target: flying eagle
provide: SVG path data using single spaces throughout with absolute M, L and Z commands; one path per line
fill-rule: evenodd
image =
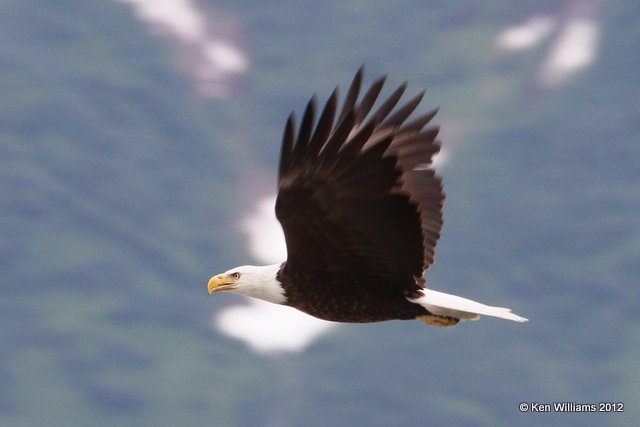
M 317 121 L 315 96 L 308 103 L 297 132 L 294 112 L 287 119 L 281 150 L 276 207 L 276 215 L 284 230 L 288 255 L 287 261 L 267 266 L 240 266 L 214 276 L 208 282 L 208 292 L 228 291 L 278 304 L 288 305 L 318 318 L 339 322 L 373 322 L 397 319 L 419 319 L 430 324 L 442 326 L 454 325 L 461 319 L 476 320 L 481 314 L 522 322 L 527 320 L 505 308 L 489 306 L 467 299 L 427 289 L 424 273 L 434 261 L 434 250 L 441 231 L 444 195 L 440 177 L 433 172 L 432 158 L 440 149 L 437 126 L 425 127 L 436 114 L 437 108 L 406 121 L 421 101 L 424 91 L 395 110 L 406 88 L 406 81 L 372 112 L 372 108 L 384 84 L 385 76 L 376 80 L 358 101 L 364 71 L 360 68 L 354 78 L 341 108 L 338 113 L 338 87 L 333 91 Z

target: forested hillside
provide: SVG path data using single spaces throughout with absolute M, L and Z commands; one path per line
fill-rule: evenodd
M 640 421 L 637 358 L 640 353 L 639 287 L 640 265 L 640 156 L 639 85 L 640 6 L 633 3 L 589 2 L 358 2 L 199 2 L 210 17 L 219 11 L 237 22 L 236 34 L 251 61 L 246 73 L 232 77 L 224 96 L 208 97 L 199 92 L 179 47 L 144 24 L 125 1 L 8 0 L 0 3 L 0 325 L 0 424 L 4 426 L 225 425 L 311 426 L 508 425 L 635 425 Z M 210 275 L 251 259 L 237 222 L 258 198 L 274 191 L 280 134 L 289 111 L 300 110 L 314 92 L 323 100 L 335 84 L 345 87 L 360 64 L 367 65 L 367 81 L 387 72 L 393 85 L 408 79 L 412 90 L 428 89 L 423 108 L 442 107 L 437 117 L 448 160 L 442 169 L 447 195 L 444 230 L 428 283 L 437 289 L 508 307 L 532 321 L 522 325 L 486 318 L 443 330 L 408 321 L 340 326 L 300 353 L 263 357 L 211 327 L 215 312 L 243 301 L 236 296 L 207 296 L 206 282 Z M 565 24 L 578 16 L 596 24 L 597 44 L 593 60 L 564 79 L 545 81 L 545 65 Z M 535 46 L 520 50 L 505 49 L 496 42 L 503 31 L 539 15 L 548 17 L 552 29 Z M 624 413 L 520 413 L 520 402 L 624 402 Z

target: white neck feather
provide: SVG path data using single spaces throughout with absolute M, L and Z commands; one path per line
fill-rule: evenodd
M 228 270 L 225 274 L 230 275 L 236 272 L 240 273 L 241 276 L 235 287 L 231 292 L 259 299 L 276 304 L 284 304 L 286 300 L 284 288 L 281 285 L 276 276 L 281 266 L 281 262 L 276 264 L 261 266 L 241 266 Z

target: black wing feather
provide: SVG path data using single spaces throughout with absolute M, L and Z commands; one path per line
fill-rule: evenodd
M 338 88 L 334 89 L 334 90 L 326 104 L 324 109 L 318 121 L 316 128 L 309 144 L 307 155 L 313 156 L 318 154 L 323 145 L 325 144 L 333 128 L 333 122 L 336 110 L 338 94 Z
M 358 112 L 357 123 L 360 124 L 369 113 L 381 91 L 383 86 L 386 79 L 386 75 L 377 79 L 368 89 L 359 105 L 357 110 Z
M 351 84 L 344 101 L 342 110 L 341 111 L 337 122 L 340 123 L 348 114 L 352 112 L 357 100 L 362 82 L 364 72 L 364 68 L 362 65 L 358 70 Z

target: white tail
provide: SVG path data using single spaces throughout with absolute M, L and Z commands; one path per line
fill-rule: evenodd
M 512 313 L 509 308 L 489 306 L 464 298 L 428 289 L 423 290 L 424 295 L 415 299 L 408 300 L 423 306 L 431 313 L 440 316 L 445 316 L 467 320 L 477 320 L 482 315 L 491 316 L 521 322 L 525 322 L 529 320 Z

